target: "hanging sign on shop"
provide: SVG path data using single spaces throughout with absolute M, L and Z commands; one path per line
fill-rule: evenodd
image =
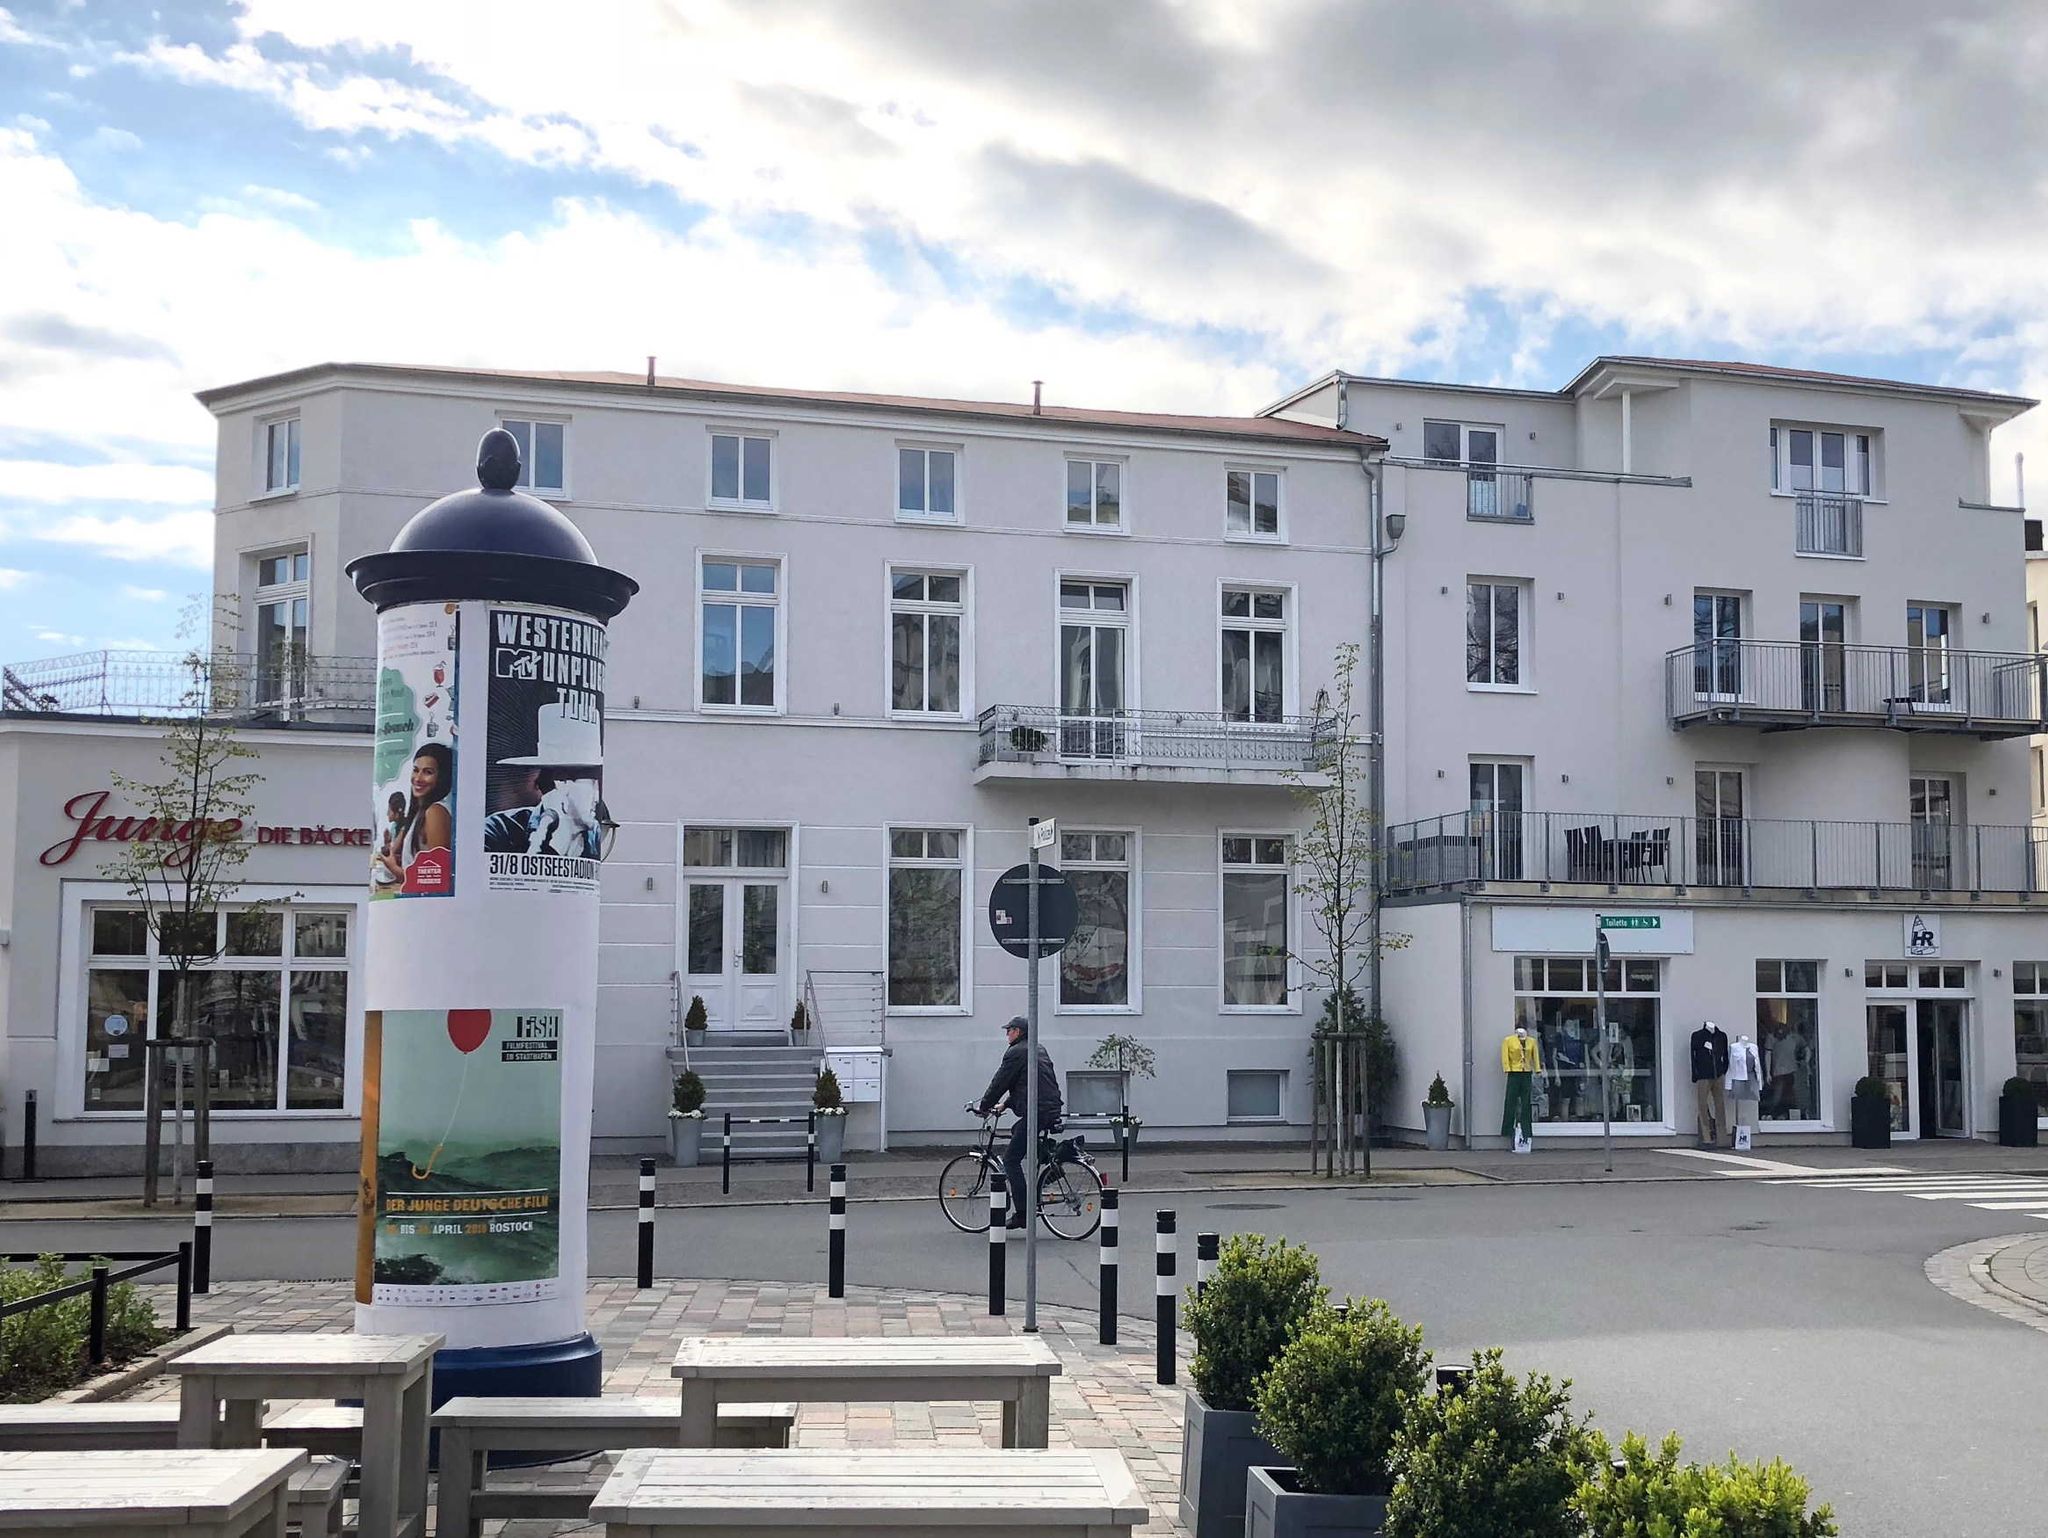
M 173 820 L 109 812 L 113 792 L 103 789 L 80 792 L 63 803 L 62 816 L 71 826 L 69 833 L 40 852 L 39 863 L 46 867 L 60 866 L 71 860 L 86 843 L 130 843 L 156 841 L 174 845 L 216 840 L 234 840 L 252 836 L 257 845 L 313 846 L 367 848 L 373 843 L 371 829 L 324 824 L 310 825 L 259 824 L 250 829 L 242 818 Z

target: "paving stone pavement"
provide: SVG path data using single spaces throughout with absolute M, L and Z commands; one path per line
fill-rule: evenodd
M 666 1279 L 645 1292 L 620 1279 L 592 1281 L 588 1289 L 589 1324 L 604 1353 L 606 1393 L 664 1398 L 677 1392 L 668 1373 L 678 1339 L 692 1335 L 792 1335 L 923 1336 L 1004 1334 L 1021 1330 L 1021 1304 L 1013 1298 L 1008 1316 L 991 1318 L 984 1298 L 849 1287 L 845 1300 L 831 1300 L 822 1286 Z M 1062 1360 L 1064 1371 L 1051 1385 L 1051 1440 L 1055 1446 L 1117 1449 L 1127 1461 L 1153 1509 L 1148 1534 L 1186 1535 L 1176 1519 L 1183 1391 L 1154 1384 L 1154 1331 L 1147 1322 L 1120 1319 L 1118 1347 L 1100 1346 L 1094 1314 L 1041 1306 L 1040 1333 Z M 801 1405 L 794 1444 L 809 1447 L 1000 1445 L 1000 1408 L 993 1404 Z M 240 1331 L 346 1331 L 352 1322 L 352 1286 L 347 1283 L 228 1282 L 192 1302 L 195 1326 L 231 1320 Z M 599 1533 L 599 1525 L 525 1520 L 484 1523 L 485 1534 L 513 1538 Z M 587 1484 L 609 1458 L 558 1465 L 531 1477 L 535 1483 Z M 176 1398 L 176 1377 L 165 1373 L 141 1383 L 127 1399 Z M 161 1309 L 169 1310 L 167 1289 L 151 1288 Z
M 1923 1269 L 1931 1283 L 1961 1300 L 2037 1330 L 2048 1332 L 2048 1235 L 2036 1231 L 1973 1241 L 1939 1252 L 1928 1259 Z

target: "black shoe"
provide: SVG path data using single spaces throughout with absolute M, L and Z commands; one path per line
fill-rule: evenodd
M 1005 1228 L 1009 1230 L 1021 1230 L 1027 1227 L 1027 1218 L 1021 1213 L 1012 1213 L 1006 1219 Z

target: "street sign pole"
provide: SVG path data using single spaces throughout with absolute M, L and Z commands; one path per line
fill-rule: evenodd
M 1040 918 L 1038 817 L 1029 818 L 1028 853 L 1029 880 L 1027 900 L 1027 1050 L 1026 1083 L 1028 1175 L 1027 1192 L 1015 1194 L 1017 1205 L 1026 1214 L 1024 1332 L 1036 1333 L 1038 1194 L 1041 1176 L 1040 1163 L 1038 1059 L 1039 1012 Z
M 1607 1174 L 1613 1171 L 1612 1153 L 1611 1044 L 1609 1033 L 1606 987 L 1606 974 L 1611 951 L 1603 916 L 1596 914 L 1595 968 L 1596 972 L 1596 1048 L 1598 1052 L 1603 1114 L 1603 1137 L 1604 1167 Z

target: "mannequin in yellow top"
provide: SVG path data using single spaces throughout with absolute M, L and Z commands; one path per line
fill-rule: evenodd
M 1518 1023 L 1514 1030 L 1503 1038 L 1501 1045 L 1501 1065 L 1506 1078 L 1506 1087 L 1501 1136 L 1511 1139 L 1518 1131 L 1533 1139 L 1533 1075 L 1542 1069 L 1540 1045 L 1529 1033 L 1526 1025 Z

